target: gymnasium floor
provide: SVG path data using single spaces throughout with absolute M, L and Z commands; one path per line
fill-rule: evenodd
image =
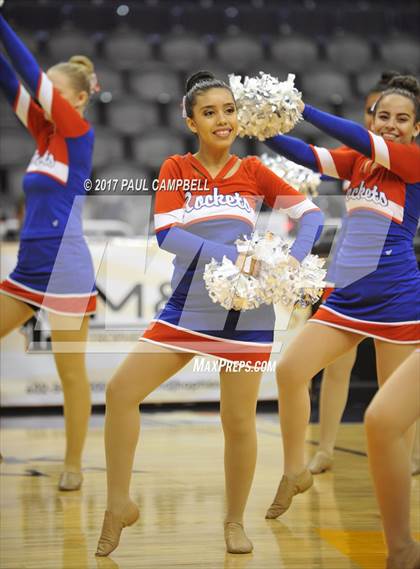
M 259 453 L 257 469 L 246 517 L 246 529 L 254 544 L 254 553 L 246 555 L 226 555 L 223 537 L 223 440 L 218 414 L 213 412 L 178 411 L 142 414 L 142 441 L 138 448 L 131 493 L 141 508 L 140 522 L 124 531 L 120 545 L 111 558 L 95 558 L 94 554 L 102 520 L 105 501 L 105 478 L 102 430 L 103 416 L 93 416 L 85 454 L 83 488 L 80 492 L 63 493 L 56 490 L 64 442 L 63 422 L 60 417 L 6 418 L 2 421 L 1 448 L 6 460 L 1 464 L 1 524 L 0 569 L 158 569 L 181 568 L 226 569 L 384 569 L 385 555 L 378 512 L 369 476 L 362 424 L 343 424 L 340 429 L 334 471 L 316 477 L 314 487 L 307 493 L 296 498 L 291 509 L 277 521 L 264 520 L 265 510 L 274 495 L 282 470 L 278 422 L 276 414 L 258 414 Z M 412 499 L 413 525 L 419 538 L 420 524 L 420 476 L 414 478 Z M 309 458 L 316 448 L 318 426 L 312 425 L 308 431 L 307 454 Z

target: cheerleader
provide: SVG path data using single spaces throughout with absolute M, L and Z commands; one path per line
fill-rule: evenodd
M 90 176 L 94 139 L 92 127 L 83 115 L 96 82 L 92 64 L 88 58 L 74 55 L 68 62 L 55 65 L 44 74 L 33 57 L 0 14 L 0 38 L 13 66 L 0 54 L 0 85 L 17 115 L 34 139 L 37 148 L 27 168 L 23 181 L 25 196 L 25 215 L 21 235 L 17 265 L 7 279 L 0 283 L 0 310 L 1 314 L 0 337 L 5 336 L 31 318 L 40 306 L 48 312 L 51 326 L 52 345 L 56 366 L 63 387 L 66 442 L 64 466 L 59 483 L 59 490 L 78 490 L 82 484 L 81 459 L 90 413 L 90 389 L 85 366 L 85 345 L 87 340 L 89 315 L 94 313 L 96 305 L 93 264 L 82 230 L 82 205 L 84 198 L 83 182 Z M 75 351 L 65 353 L 69 342 L 77 342 Z M 20 75 L 30 89 L 31 95 L 18 79 L 16 73 Z
M 329 176 L 351 181 L 346 193 L 347 211 L 346 230 L 334 263 L 335 289 L 286 350 L 277 370 L 285 464 L 283 477 L 272 505 L 267 512 L 267 518 L 275 518 L 287 510 L 294 495 L 308 489 L 312 482 L 310 473 L 304 466 L 305 431 L 309 420 L 310 404 L 307 386 L 312 377 L 344 353 L 357 346 L 364 337 L 374 337 L 379 386 L 383 384 L 420 341 L 419 307 L 420 275 L 413 247 L 413 241 L 420 213 L 420 148 L 413 142 L 420 129 L 419 114 L 419 86 L 415 77 L 393 78 L 374 106 L 371 133 L 355 123 L 327 114 L 302 103 L 304 118 L 351 148 L 332 150 L 310 146 L 299 140 L 286 136 L 275 137 L 276 150 L 288 158 Z M 302 346 L 305 346 L 305 360 L 301 358 Z
M 328 366 L 323 373 L 320 395 L 320 408 L 319 413 L 320 435 L 319 448 L 309 463 L 308 467 L 312 474 L 318 474 L 332 469 L 334 448 L 339 425 L 347 402 L 351 373 L 357 354 L 357 349 L 353 348 Z M 395 71 L 385 71 L 381 76 L 378 82 L 371 88 L 366 97 L 364 107 L 364 122 L 367 129 L 371 127 L 373 107 L 380 94 L 386 90 L 391 79 L 401 74 Z M 416 472 L 415 458 L 413 458 L 413 472 Z M 270 140 L 266 140 L 267 144 L 270 147 Z M 349 184 L 346 180 L 343 184 Z
M 253 547 L 243 528 L 243 516 L 254 473 L 256 458 L 255 412 L 261 373 L 261 364 L 269 359 L 273 339 L 274 307 L 265 305 L 255 310 L 243 311 L 227 310 L 211 301 L 203 280 L 204 267 L 213 258 L 220 262 L 225 256 L 242 268 L 248 262 L 244 254 L 238 255 L 234 242 L 241 235 L 250 235 L 255 225 L 258 204 L 263 199 L 272 207 L 282 208 L 292 217 L 301 220 L 298 236 L 291 249 L 294 265 L 302 260 L 310 251 L 322 221 L 322 214 L 316 206 L 284 182 L 253 157 L 241 159 L 229 153 L 236 136 L 238 127 L 236 105 L 230 88 L 207 72 L 198 72 L 188 80 L 183 105 L 187 126 L 198 137 L 199 149 L 197 153 L 171 156 L 162 165 L 155 205 L 155 229 L 159 246 L 175 255 L 171 297 L 143 335 L 139 344 L 123 363 L 108 385 L 106 396 L 105 442 L 107 466 L 108 502 L 96 555 L 106 556 L 117 547 L 122 529 L 134 523 L 139 515 L 137 506 L 129 499 L 129 487 L 135 450 L 139 433 L 139 404 L 145 397 L 182 368 L 197 354 L 216 356 L 223 364 L 220 369 L 221 395 L 221 417 L 225 440 L 225 474 L 227 509 L 224 528 L 227 551 L 231 553 L 249 553 Z
M 383 523 L 386 543 L 388 551 L 387 569 L 420 569 L 420 544 L 414 541 L 410 529 L 410 515 L 409 511 L 411 486 L 410 477 L 409 454 L 406 443 L 406 433 L 420 416 L 420 350 L 416 349 L 391 376 L 375 396 L 365 413 L 365 424 L 367 437 L 369 462 Z

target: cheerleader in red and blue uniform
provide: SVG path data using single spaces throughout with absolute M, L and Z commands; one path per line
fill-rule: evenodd
M 87 340 L 89 315 L 95 312 L 96 300 L 93 264 L 82 230 L 82 208 L 85 197 L 84 182 L 91 174 L 94 134 L 92 127 L 84 117 L 84 112 L 95 83 L 94 67 L 87 57 L 73 56 L 69 62 L 56 64 L 45 74 L 30 53 L 0 14 L 0 38 L 12 64 L 0 54 L 0 85 L 17 116 L 34 138 L 36 150 L 27 168 L 23 181 L 25 196 L 25 214 L 21 235 L 17 265 L 7 279 L 0 283 L 0 310 L 1 314 L 0 337 L 4 336 L 24 323 L 41 307 L 48 312 L 52 331 L 52 345 L 56 364 L 63 388 L 66 435 L 66 453 L 59 488 L 63 490 L 77 490 L 82 482 L 81 459 L 90 413 L 90 389 L 85 366 L 85 345 Z M 78 342 L 77 353 L 66 353 L 59 348 L 68 342 Z M 26 82 L 30 93 L 18 79 L 17 74 Z
M 329 176 L 351 181 L 346 193 L 347 216 L 344 234 L 332 268 L 335 288 L 324 303 L 287 348 L 278 366 L 277 373 L 285 463 L 284 474 L 274 501 L 266 515 L 272 519 L 287 510 L 294 495 L 309 488 L 312 482 L 310 474 L 304 467 L 305 430 L 309 419 L 310 407 L 307 384 L 318 372 L 366 337 L 374 337 L 379 385 L 383 383 L 413 350 L 420 341 L 420 275 L 413 246 L 413 242 L 420 214 L 420 148 L 413 142 L 420 131 L 419 100 L 419 85 L 414 77 L 395 77 L 375 104 L 371 132 L 357 124 L 328 114 L 305 104 L 303 111 L 304 118 L 328 134 L 340 140 L 351 149 L 331 150 L 310 146 L 300 140 L 287 136 L 278 136 L 270 141 L 272 148 L 293 160 Z M 304 349 L 305 359 L 300 358 Z
M 241 268 L 246 260 L 243 255 L 238 256 L 235 240 L 243 234 L 250 235 L 255 227 L 259 205 L 263 199 L 272 207 L 281 208 L 292 217 L 300 220 L 299 233 L 290 251 L 296 264 L 310 252 L 322 222 L 322 214 L 314 204 L 288 185 L 253 157 L 241 159 L 229 153 L 236 136 L 238 125 L 235 101 L 229 87 L 206 72 L 199 72 L 188 80 L 184 106 L 187 125 L 197 136 L 200 147 L 196 154 L 177 155 L 167 158 L 161 169 L 155 207 L 155 228 L 159 246 L 175 255 L 171 297 L 146 331 L 135 351 L 127 358 L 108 384 L 106 406 L 105 443 L 107 460 L 108 504 L 97 552 L 101 556 L 107 555 L 117 547 L 123 527 L 133 524 L 138 516 L 138 508 L 129 498 L 130 477 L 139 430 L 139 404 L 151 392 L 182 368 L 197 354 L 216 356 L 225 364 L 220 371 L 221 393 L 221 416 L 225 439 L 225 471 L 227 506 L 225 532 L 227 550 L 232 553 L 249 553 L 253 547 L 243 528 L 243 516 L 254 473 L 256 458 L 255 414 L 262 365 L 269 358 L 273 339 L 274 307 L 265 305 L 255 310 L 243 311 L 228 311 L 210 299 L 203 280 L 204 267 L 213 258 L 220 262 L 224 255 Z
M 333 454 L 339 425 L 347 402 L 352 368 L 356 359 L 357 347 L 355 347 L 329 365 L 323 372 L 320 394 L 319 413 L 319 423 L 320 429 L 319 446 L 308 467 L 312 474 L 319 474 L 333 468 Z M 375 103 L 379 97 L 388 87 L 391 79 L 402 74 L 396 71 L 384 71 L 376 84 L 372 86 L 366 97 L 364 104 L 364 126 L 369 129 L 371 125 L 373 108 Z M 413 472 L 417 471 L 416 457 L 413 452 Z M 340 236 L 345 235 L 345 222 L 340 229 Z M 331 290 L 327 287 L 323 295 L 327 297 Z M 343 181 L 346 190 L 349 181 Z M 339 243 L 335 246 L 335 250 L 340 250 Z M 334 280 L 330 272 L 329 278 Z M 330 178 L 323 176 L 329 180 L 335 180 Z

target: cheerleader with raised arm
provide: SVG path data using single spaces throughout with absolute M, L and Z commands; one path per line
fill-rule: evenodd
M 68 62 L 55 64 L 45 74 L 39 67 L 35 59 L 0 14 L 0 39 L 13 65 L 0 54 L 0 85 L 13 109 L 34 139 L 36 150 L 27 168 L 23 181 L 25 196 L 25 216 L 22 229 L 17 264 L 12 273 L 0 285 L 0 338 L 29 320 L 40 306 L 48 312 L 52 333 L 52 346 L 56 365 L 63 389 L 66 438 L 66 450 L 63 470 L 59 483 L 60 490 L 78 490 L 82 483 L 81 460 L 90 414 L 90 390 L 85 363 L 85 347 L 88 333 L 89 315 L 95 312 L 96 295 L 92 260 L 83 235 L 82 222 L 82 206 L 85 192 L 83 183 L 91 174 L 94 139 L 93 128 L 83 116 L 91 94 L 95 90 L 96 78 L 91 60 L 83 56 L 74 56 Z M 66 352 L 66 345 L 70 342 L 76 346 L 75 351 Z M 18 74 L 29 88 L 30 94 L 20 81 Z
M 291 136 L 279 136 L 272 139 L 271 146 L 288 158 L 329 176 L 351 181 L 346 193 L 347 214 L 346 227 L 333 268 L 335 289 L 287 348 L 277 368 L 280 408 L 280 417 L 284 447 L 284 474 L 273 503 L 266 516 L 273 519 L 287 510 L 295 494 L 305 491 L 312 484 L 304 462 L 305 431 L 309 420 L 310 404 L 307 386 L 311 378 L 366 337 L 374 337 L 378 379 L 380 386 L 411 353 L 420 339 L 419 305 L 420 279 L 413 243 L 420 212 L 420 149 L 414 141 L 420 130 L 419 85 L 414 77 L 394 77 L 374 106 L 371 132 L 357 124 L 302 104 L 304 118 L 328 134 L 338 139 L 350 148 L 333 150 L 311 146 Z M 305 345 L 305 359 L 299 357 Z

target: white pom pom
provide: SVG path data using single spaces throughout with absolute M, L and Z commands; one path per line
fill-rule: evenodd
M 0 9 L 4 4 L 4 0 L 0 0 Z
M 310 196 L 314 196 L 318 195 L 317 189 L 321 181 L 321 175 L 303 166 L 297 164 L 289 160 L 282 156 L 278 156 L 272 157 L 265 153 L 260 156 L 262 163 L 293 187 L 303 194 Z
M 225 309 L 246 310 L 257 308 L 263 304 L 268 304 L 280 302 L 287 305 L 307 306 L 316 302 L 319 298 L 325 285 L 324 279 L 327 272 L 322 267 L 325 261 L 314 255 L 309 255 L 297 269 L 290 267 L 289 262 L 290 244 L 280 237 L 268 231 L 263 236 L 256 232 L 249 239 L 245 237 L 236 241 L 238 252 L 245 252 L 260 263 L 260 270 L 257 277 L 241 273 L 238 267 L 224 256 L 222 263 L 217 263 L 214 259 L 206 265 L 203 277 L 210 296 L 213 302 L 221 304 Z
M 260 72 L 258 77 L 245 77 L 243 83 L 240 76 L 229 75 L 230 85 L 237 104 L 239 128 L 238 134 L 242 137 L 247 136 L 256 137 L 260 140 L 264 140 L 277 134 L 289 132 L 302 117 L 298 107 L 302 95 L 294 86 L 294 74 L 289 74 L 286 81 L 280 82 L 271 75 Z

